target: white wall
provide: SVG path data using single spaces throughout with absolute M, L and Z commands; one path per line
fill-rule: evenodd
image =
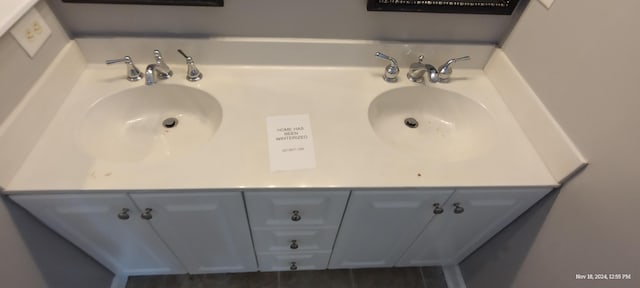
M 109 287 L 113 275 L 101 265 L 39 222 L 24 210 L 3 196 L 0 201 L 0 287 L 38 288 L 43 287 L 60 288 Z M 52 35 L 34 59 L 29 58 L 12 36 L 8 33 L 0 37 L 0 124 L 7 117 L 41 75 L 44 70 L 69 40 L 67 36 L 50 9 L 43 1 L 35 6 L 52 30 Z M 0 161 L 0 169 L 2 169 L 2 161 Z
M 77 4 L 63 3 L 59 0 L 48 0 L 72 35 L 77 36 L 103 34 L 130 35 L 141 34 L 145 35 L 202 36 L 280 37 L 392 40 L 405 40 L 498 43 L 510 29 L 517 16 L 419 13 L 366 12 L 366 0 L 227 0 L 224 7 L 152 6 L 136 5 Z
M 640 16 L 640 2 L 633 0 L 604 1 L 596 0 L 556 0 L 549 11 L 536 1 L 531 2 L 504 45 L 504 50 L 556 119 L 590 162 L 590 166 L 573 180 L 536 206 L 461 264 L 468 287 L 640 287 L 640 177 L 640 56 Z M 632 273 L 633 281 L 598 281 L 574 280 L 577 273 Z

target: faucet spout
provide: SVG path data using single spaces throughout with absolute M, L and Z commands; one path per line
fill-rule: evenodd
M 432 65 L 423 63 L 424 56 L 420 55 L 417 62 L 411 64 L 407 73 L 407 77 L 410 81 L 420 83 L 424 82 L 424 74 L 428 72 L 430 81 L 433 82 L 434 77 L 437 77 L 437 72 L 436 68 Z
M 154 56 L 156 63 L 150 64 L 146 67 L 145 72 L 145 85 L 151 85 L 156 84 L 159 78 L 163 80 L 171 78 L 173 75 L 173 73 L 169 66 L 165 63 L 162 56 L 158 50 L 154 50 Z
M 410 81 L 420 83 L 424 82 L 424 76 L 428 71 L 429 81 L 432 83 L 436 83 L 440 82 L 445 83 L 449 82 L 452 72 L 452 68 L 453 64 L 459 61 L 464 61 L 472 59 L 470 56 L 466 56 L 458 58 L 449 59 L 446 63 L 442 65 L 438 68 L 430 64 L 422 64 L 424 56 L 420 55 L 417 62 L 410 65 L 409 72 L 407 73 L 407 77 Z
M 418 82 L 419 83 L 424 81 L 424 74 L 429 70 L 427 66 L 429 64 L 423 64 L 420 66 L 416 66 L 412 65 L 407 73 L 407 75 L 408 79 L 414 82 Z
M 158 80 L 158 73 L 157 64 L 150 64 L 146 67 L 145 72 L 145 84 L 148 86 L 155 84 Z
M 409 71 L 407 74 L 407 78 L 413 82 L 420 83 L 424 82 L 424 76 L 427 72 L 429 77 L 430 82 L 434 83 L 438 82 L 438 71 L 433 65 L 429 64 L 423 64 L 419 67 L 410 67 Z
M 438 73 L 436 69 L 433 65 L 423 63 L 424 56 L 420 55 L 417 62 L 410 64 L 409 70 L 407 74 L 407 78 L 411 81 L 415 82 L 420 83 L 424 82 L 424 74 L 428 72 L 429 74 L 429 79 L 432 83 Z
M 170 70 L 166 70 L 165 67 L 167 67 L 166 64 L 163 65 L 155 63 L 156 64 L 150 64 L 146 67 L 145 72 L 145 84 L 148 85 L 152 85 L 158 82 L 158 79 L 167 79 L 171 77 L 172 75 L 172 71 Z

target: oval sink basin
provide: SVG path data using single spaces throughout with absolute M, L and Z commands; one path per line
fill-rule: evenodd
M 222 120 L 222 109 L 218 101 L 206 92 L 186 86 L 165 84 L 159 84 L 152 86 L 142 86 L 125 90 L 103 98 L 92 105 L 77 128 L 76 138 L 79 145 L 88 154 L 101 159 L 120 162 L 129 162 L 172 157 L 192 153 L 209 141 L 218 128 Z
M 472 158 L 487 152 L 495 140 L 496 124 L 492 114 L 481 104 L 469 98 L 457 93 L 431 87 L 417 86 L 398 88 L 382 93 L 373 100 L 369 107 L 368 115 L 371 126 L 378 137 L 396 149 L 416 157 L 427 159 L 434 159 L 446 161 L 460 161 Z

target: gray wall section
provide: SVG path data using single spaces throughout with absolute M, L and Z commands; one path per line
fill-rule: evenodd
M 463 261 L 460 266 L 463 275 L 468 288 L 483 288 L 487 287 L 496 288 L 521 287 L 513 284 L 529 251 L 534 243 L 538 232 L 543 225 L 547 216 L 558 196 L 559 190 L 554 190 L 537 203 L 515 221 Z M 555 282 L 557 280 L 551 280 L 545 287 L 564 287 Z
M 63 3 L 59 0 L 47 0 L 73 36 L 100 35 L 140 35 L 265 37 L 288 37 L 419 41 L 492 43 L 498 43 L 517 20 L 517 16 L 422 13 L 372 12 L 366 11 L 366 0 L 227 0 L 224 7 L 151 6 L 135 5 L 84 4 Z
M 8 32 L 0 37 L 0 87 L 2 87 L 2 92 L 0 98 L 0 123 L 5 120 L 27 93 L 64 46 L 69 42 L 69 38 L 48 5 L 43 2 L 38 2 L 35 7 L 45 20 L 53 33 L 33 59 L 25 52 L 12 35 Z
M 42 224 L 29 213 L 3 195 L 0 199 L 0 247 L 0 254 L 3 258 L 0 262 L 0 286 L 5 287 L 36 288 L 109 288 L 114 275 L 100 264 L 80 250 Z
M 110 287 L 113 274 L 87 255 L 52 231 L 3 195 L 0 199 L 0 287 L 41 288 L 63 288 Z M 24 52 L 15 39 L 8 33 L 0 37 L 0 86 L 2 90 L 0 94 L 0 122 L 4 120 L 21 100 L 68 41 L 70 40 L 45 2 L 39 2 L 36 7 L 52 30 L 52 35 L 33 60 Z
M 580 149 L 590 163 L 586 170 L 561 188 L 553 198 L 547 198 L 465 260 L 461 266 L 468 288 L 496 287 L 536 288 L 541 287 L 640 287 L 640 231 L 638 224 L 640 217 L 639 153 L 640 141 L 640 91 L 640 58 L 635 56 L 640 50 L 640 39 L 638 35 L 640 2 L 633 0 L 606 1 L 594 0 L 557 0 L 549 11 L 536 1 L 531 2 L 503 46 L 506 53 L 556 119 Z M 633 280 L 576 280 L 576 274 L 625 273 L 631 274 Z

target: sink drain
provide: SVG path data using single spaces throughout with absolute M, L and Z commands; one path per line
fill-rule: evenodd
M 407 127 L 412 128 L 417 128 L 419 125 L 418 121 L 414 118 L 409 117 L 404 120 L 404 123 Z
M 174 118 L 175 117 L 171 117 L 166 119 L 162 122 L 163 127 L 167 128 L 171 128 L 175 127 L 178 123 L 178 119 Z

